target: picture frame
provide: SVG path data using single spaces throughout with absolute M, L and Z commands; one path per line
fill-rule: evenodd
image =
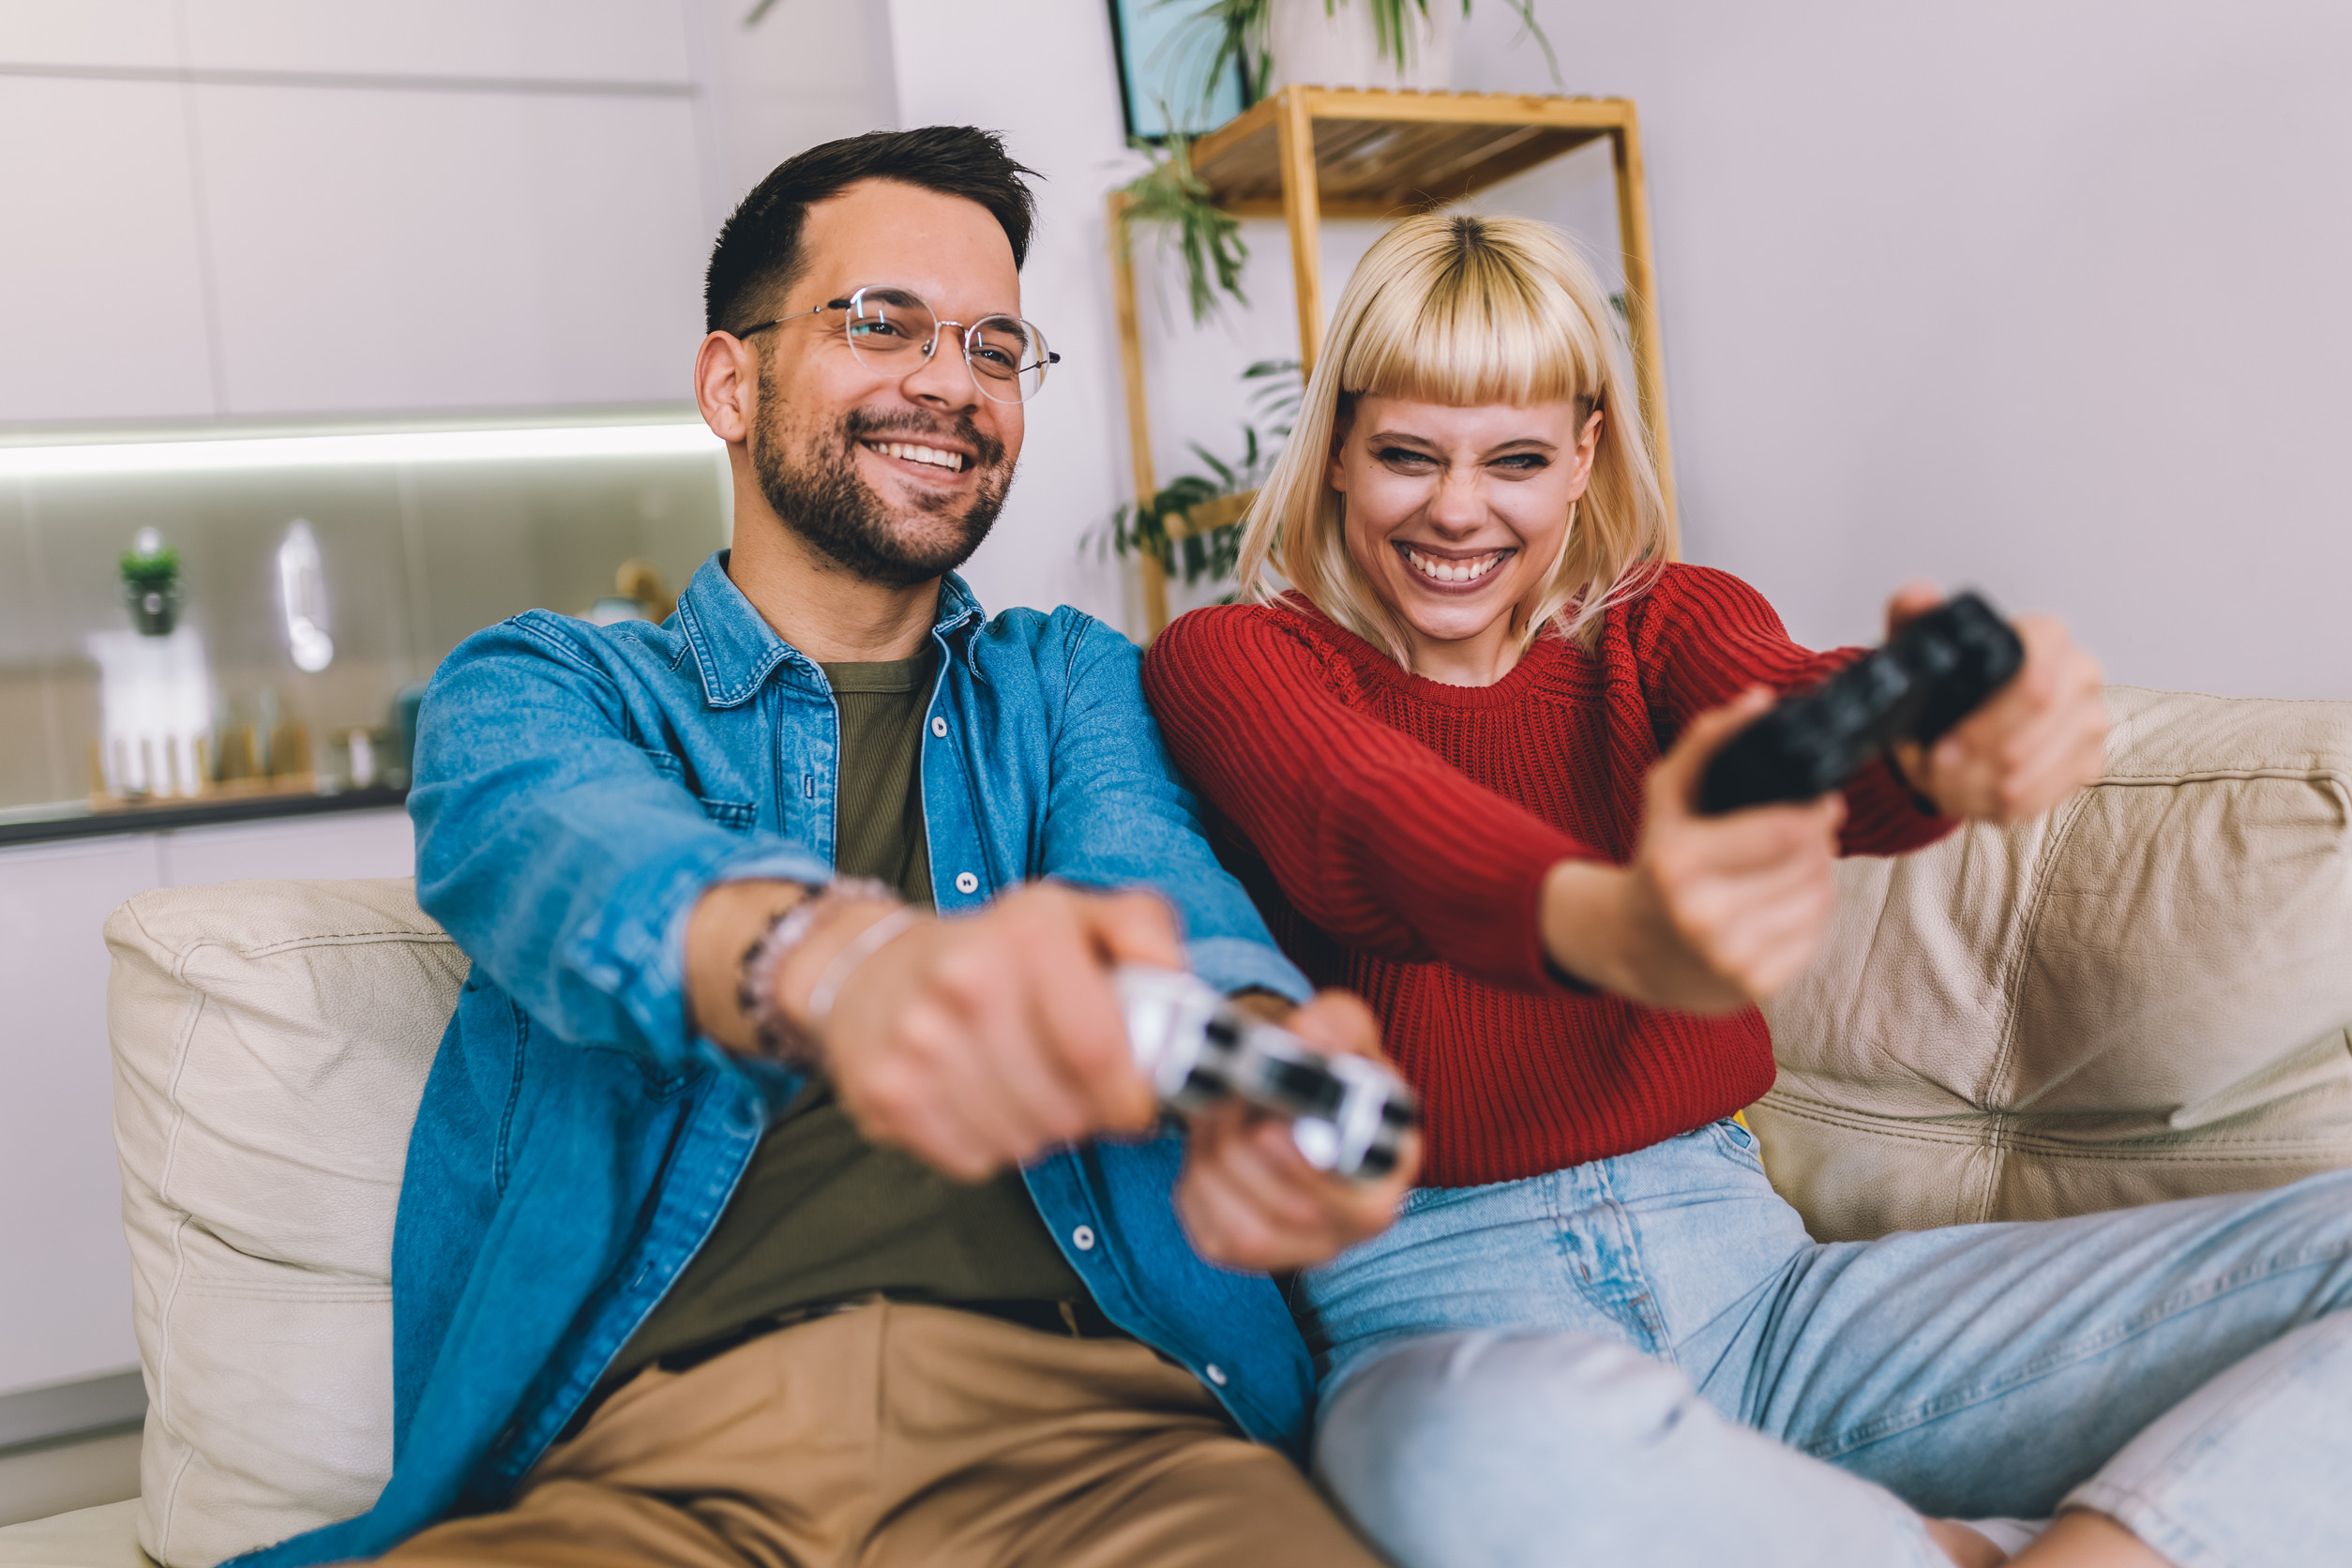
M 1214 47 L 1214 37 L 1195 21 L 1208 0 L 1108 0 L 1125 128 L 1130 140 L 1160 144 L 1172 135 L 1194 136 L 1214 128 L 1244 110 L 1255 99 L 1244 65 L 1229 65 L 1203 101 L 1200 78 Z

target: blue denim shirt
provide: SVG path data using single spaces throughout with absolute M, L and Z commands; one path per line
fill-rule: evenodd
M 781 641 L 727 577 L 723 551 L 701 567 L 669 623 L 604 626 L 536 611 L 472 637 L 439 668 L 424 704 L 411 809 L 418 834 L 418 899 L 475 960 L 426 1086 L 410 1145 L 393 1247 L 395 1470 L 372 1510 L 244 1559 L 293 1565 L 378 1555 L 442 1516 L 501 1507 L 709 1234 L 795 1077 L 769 1063 L 740 1062 L 689 1029 L 681 984 L 685 921 L 703 888 L 729 878 L 829 879 L 836 822 L 837 711 L 820 666 Z M 1241 889 L 1217 865 L 1142 700 L 1134 645 L 1081 613 L 1015 611 L 988 621 L 958 579 L 946 579 L 932 636 L 942 654 L 920 761 L 934 888 L 942 915 L 967 912 L 1030 878 L 1158 889 L 1180 912 L 1193 967 L 1221 988 L 1307 992 Z M 1060 1150 L 1024 1172 L 1042 1216 L 1109 1319 L 1197 1373 L 1249 1435 L 1303 1457 L 1313 1374 L 1276 1286 L 1203 1262 L 1183 1235 L 1169 1202 L 1182 1143 L 1166 1136 Z

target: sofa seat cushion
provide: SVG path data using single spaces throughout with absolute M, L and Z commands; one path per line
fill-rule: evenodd
M 448 938 L 417 909 L 407 880 L 249 882 L 147 891 L 116 910 L 105 928 L 115 961 L 108 996 L 125 1217 L 132 1259 L 135 1322 L 150 1403 L 142 1453 L 139 1541 L 169 1568 L 195 1568 L 369 1508 L 392 1469 L 390 1265 L 393 1228 L 408 1136 L 431 1061 L 469 966 Z
M 134 1500 L 81 1510 L 0 1529 L 0 1568 L 155 1568 L 154 1560 L 141 1548 L 139 1530 L 140 1502 Z
M 2269 1186 L 2352 1158 L 2352 702 L 2240 700 L 2109 687 L 2113 728 L 2104 776 L 2055 814 L 2010 830 L 1976 824 L 1913 856 L 1844 862 L 1839 911 L 1824 955 L 1767 1008 L 1782 1075 L 1751 1114 L 1774 1180 L 1823 1241 L 1978 1220 L 2052 1217 L 2178 1197 Z

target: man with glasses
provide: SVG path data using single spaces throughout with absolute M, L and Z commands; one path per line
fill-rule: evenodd
M 414 792 L 421 900 L 475 961 L 415 1123 L 394 1251 L 396 1465 L 371 1512 L 281 1544 L 258 1560 L 644 1564 L 1371 1564 L 1301 1475 L 1310 1365 L 1268 1270 L 1318 1261 L 1384 1226 L 1412 1168 L 1357 1185 L 1309 1169 L 1281 1126 L 1229 1107 L 1167 1135 L 1129 1051 L 1111 980 L 1119 962 L 1187 967 L 1332 1050 L 1376 1050 L 1370 1015 L 1348 997 L 1314 999 L 1212 853 L 1140 698 L 1134 646 L 1074 611 L 985 615 L 954 573 L 997 517 L 1053 355 L 1018 295 L 1032 212 L 1022 170 L 988 133 L 935 127 L 830 143 L 782 164 L 730 218 L 711 261 L 696 392 L 733 469 L 734 544 L 699 570 L 669 622 L 601 627 L 536 611 L 477 635 L 444 662 L 423 704 Z

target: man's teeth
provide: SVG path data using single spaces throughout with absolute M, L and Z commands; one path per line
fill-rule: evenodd
M 1508 552 L 1500 550 L 1469 560 L 1446 561 L 1429 557 L 1409 548 L 1405 553 L 1411 565 L 1423 575 L 1438 581 L 1456 583 L 1477 580 L 1494 568 Z
M 940 466 L 959 473 L 965 465 L 963 454 L 913 444 L 896 442 L 867 442 L 869 448 L 891 457 Z

